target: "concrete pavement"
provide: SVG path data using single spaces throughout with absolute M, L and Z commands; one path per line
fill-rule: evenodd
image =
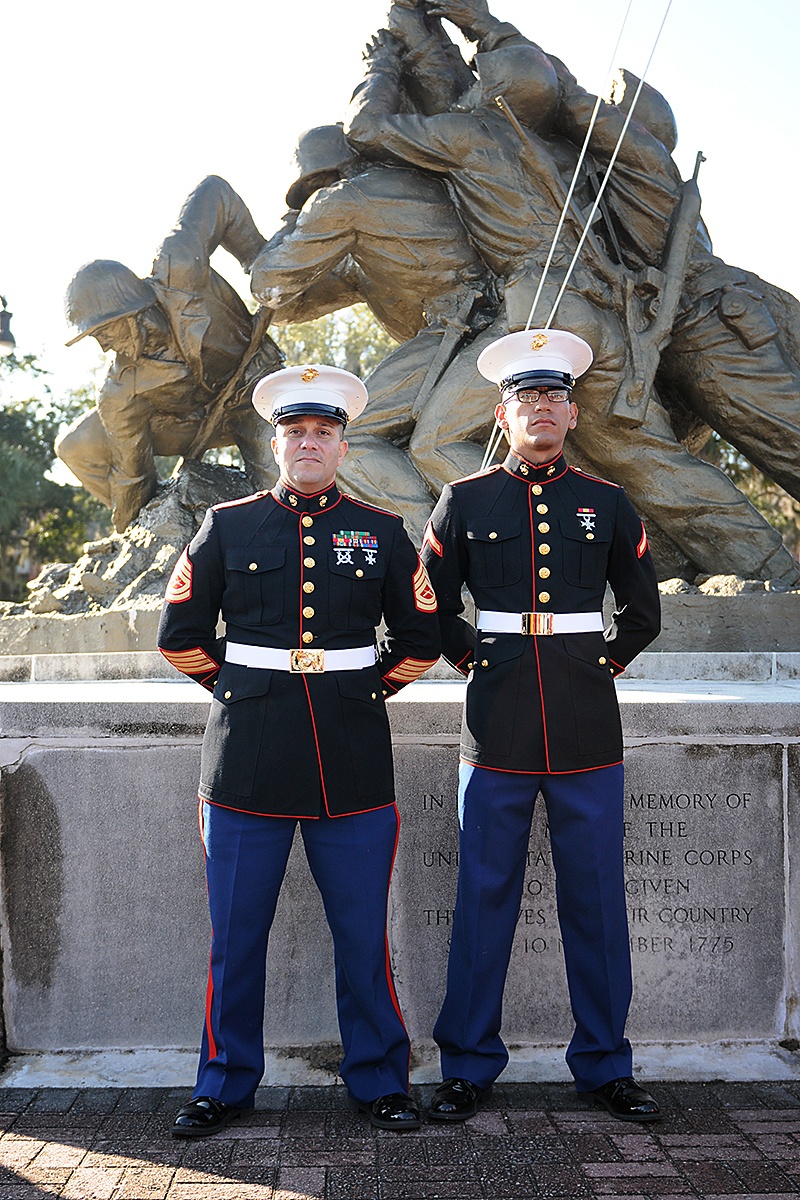
M 372 1131 L 365 1117 L 348 1111 L 342 1087 L 261 1089 L 255 1111 L 213 1138 L 194 1142 L 173 1140 L 167 1131 L 175 1109 L 188 1098 L 185 1090 L 162 1088 L 0 1088 L 0 1200 L 29 1200 L 62 1197 L 66 1200 L 432 1200 L 442 1198 L 505 1200 L 552 1197 L 658 1200 L 690 1196 L 713 1200 L 735 1196 L 756 1200 L 800 1198 L 800 1081 L 749 1082 L 652 1084 L 663 1106 L 664 1120 L 647 1126 L 627 1125 L 585 1105 L 567 1084 L 510 1084 L 497 1087 L 489 1104 L 469 1123 L 452 1126 L 426 1122 L 418 1133 L 399 1134 Z M 414 1089 L 424 1103 L 432 1088 Z

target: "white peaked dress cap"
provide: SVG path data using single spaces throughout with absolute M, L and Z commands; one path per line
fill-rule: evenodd
M 359 415 L 365 408 L 368 398 L 367 390 L 360 378 L 345 370 L 321 364 L 307 364 L 277 371 L 261 379 L 254 388 L 252 402 L 259 415 L 272 424 L 276 424 L 283 419 L 303 415 L 316 415 L 332 417 L 345 425 Z
M 501 391 L 522 387 L 527 383 L 544 383 L 572 387 L 576 379 L 586 372 L 593 360 L 593 352 L 588 343 L 576 335 L 564 330 L 552 329 L 529 329 L 504 336 L 487 346 L 478 357 L 477 366 L 483 376 L 498 385 Z

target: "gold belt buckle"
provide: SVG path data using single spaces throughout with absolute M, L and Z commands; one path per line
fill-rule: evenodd
M 548 612 L 521 613 L 521 633 L 527 635 L 552 635 L 553 631 L 553 614 Z
M 324 649 L 310 649 L 302 648 L 290 650 L 290 672 L 311 673 L 324 673 Z

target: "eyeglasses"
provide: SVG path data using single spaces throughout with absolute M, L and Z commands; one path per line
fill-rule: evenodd
M 571 392 L 567 389 L 523 389 L 516 392 L 505 401 L 515 400 L 522 404 L 535 404 L 543 398 L 552 403 L 568 403 L 571 399 Z

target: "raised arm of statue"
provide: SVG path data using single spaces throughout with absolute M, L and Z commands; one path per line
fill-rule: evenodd
M 402 95 L 400 81 L 402 67 L 400 42 L 384 29 L 368 45 L 365 55 L 366 75 L 355 90 L 344 126 L 346 139 L 368 158 L 393 161 L 443 174 L 457 166 L 476 131 L 476 123 L 469 113 L 444 113 L 429 117 L 401 112 Z
M 175 226 L 163 241 L 154 261 L 152 275 L 162 285 L 189 291 L 202 290 L 207 284 L 211 253 L 219 247 L 227 249 L 247 271 L 265 242 L 243 200 L 224 179 L 210 175 L 198 185 L 184 203 Z
M 474 82 L 474 76 L 457 48 L 446 35 L 439 19 L 428 15 L 422 0 L 394 0 L 389 13 L 389 30 L 403 45 L 403 85 L 416 110 L 426 115 L 448 111 Z
M 463 34 L 469 40 L 477 43 L 479 52 L 487 52 L 498 48 L 503 45 L 525 42 L 530 43 L 512 23 L 498 20 L 490 13 L 485 0 L 424 0 L 427 11 L 433 17 L 446 19 L 452 22 Z

